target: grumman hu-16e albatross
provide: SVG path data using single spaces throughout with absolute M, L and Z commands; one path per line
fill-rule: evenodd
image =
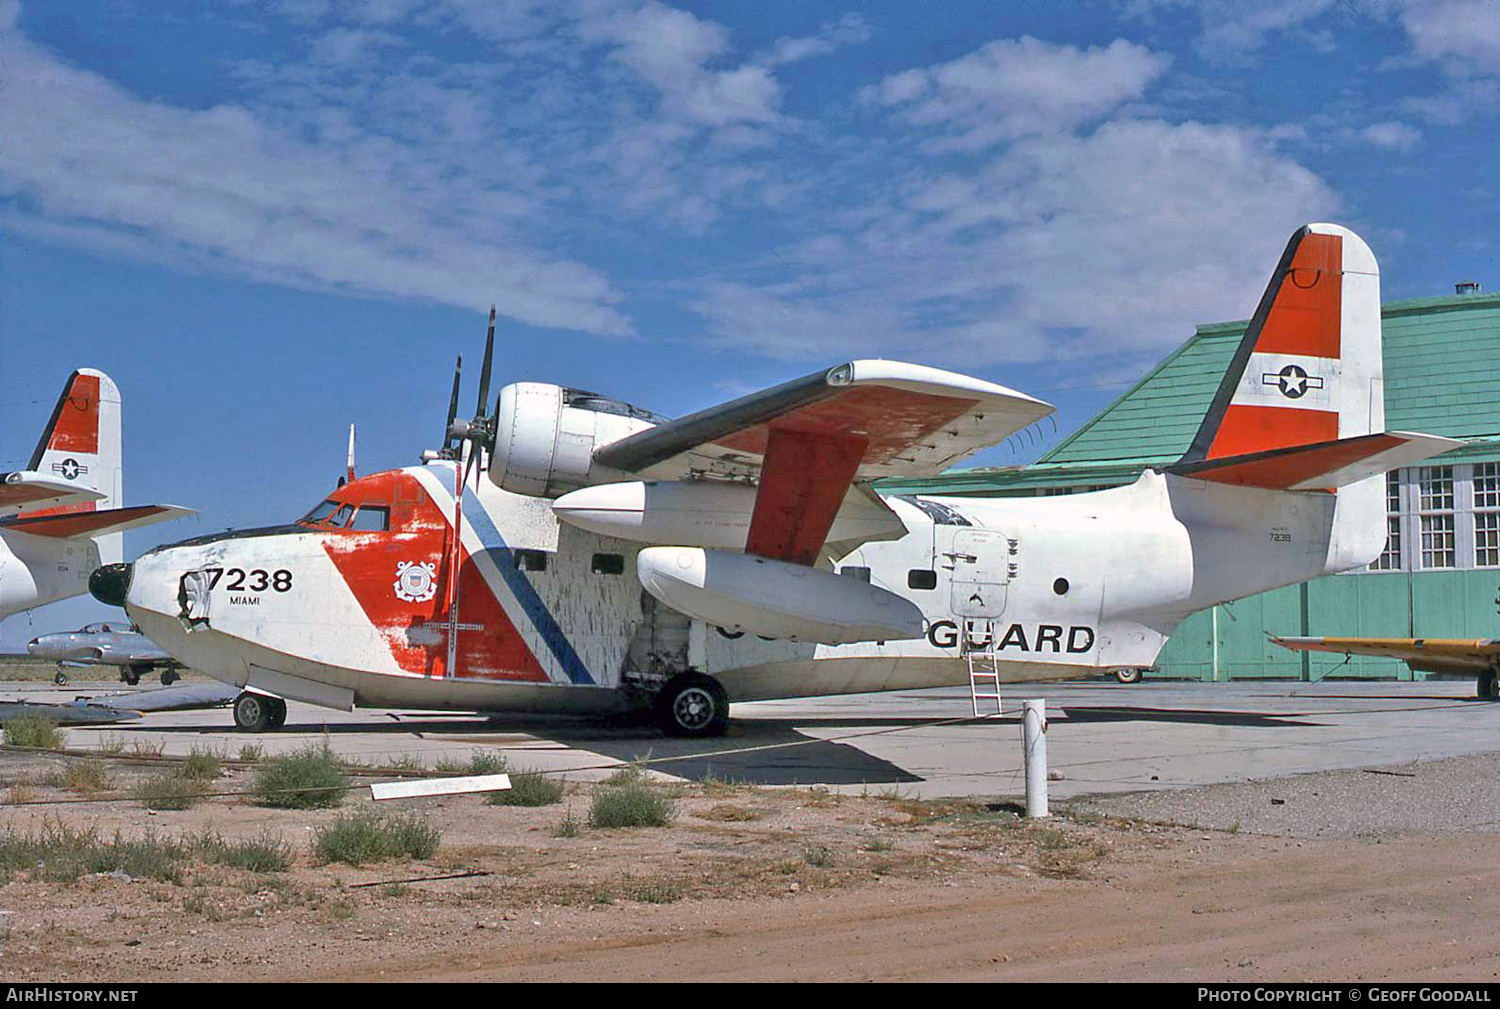
M 41 605 L 85 593 L 90 575 L 102 564 L 118 563 L 122 556 L 122 531 L 192 513 L 187 509 L 165 505 L 117 507 L 123 496 L 123 472 L 121 460 L 121 399 L 115 383 L 101 371 L 81 368 L 70 375 L 26 470 L 0 474 L 0 618 Z
M 652 705 L 664 730 L 685 736 L 721 733 L 730 701 L 956 685 L 969 678 L 965 651 L 994 654 L 1000 681 L 1064 679 L 1095 670 L 1148 667 L 1181 619 L 1209 605 L 1367 564 L 1382 550 L 1385 531 L 1382 473 L 1456 446 L 1450 439 L 1385 431 L 1377 261 L 1361 238 L 1339 226 L 1315 223 L 1294 233 L 1190 449 L 1179 462 L 1122 488 L 1048 499 L 881 498 L 873 480 L 932 475 L 1048 414 L 1051 406 L 1005 387 L 933 368 L 880 360 L 852 361 L 674 421 L 580 390 L 527 382 L 505 386 L 486 415 L 494 313 L 474 420 L 456 423 L 456 376 L 445 450 L 426 453 L 427 464 L 352 480 L 295 524 L 191 539 L 95 574 L 92 588 L 186 665 L 242 688 L 234 716 L 242 728 L 272 728 L 285 718 L 285 697 L 324 705 L 586 712 Z

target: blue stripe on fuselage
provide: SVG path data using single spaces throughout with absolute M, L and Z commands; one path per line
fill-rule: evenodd
M 465 487 L 463 517 L 471 525 L 488 552 L 493 552 L 492 559 L 509 588 L 543 640 L 572 683 L 594 685 L 595 681 L 551 613 L 523 571 L 519 570 L 513 553 L 473 492 Z

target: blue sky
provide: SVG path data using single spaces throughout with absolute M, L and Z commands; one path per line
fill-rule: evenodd
M 632 0 L 337 0 L 0 3 L 0 470 L 22 467 L 67 371 L 83 364 L 109 371 L 125 397 L 126 498 L 192 505 L 201 517 L 131 534 L 127 554 L 166 539 L 292 518 L 318 499 L 341 472 L 347 424 L 358 424 L 361 472 L 407 464 L 439 439 L 454 354 L 477 362 L 488 304 L 501 311 L 497 380 L 555 380 L 677 415 L 854 356 L 888 356 L 962 370 L 1044 397 L 1060 406 L 1039 447 L 989 451 L 980 463 L 1024 462 L 1092 415 L 1203 322 L 1247 316 L 1289 231 L 1307 220 L 1334 220 L 1360 230 L 1381 258 L 1387 300 L 1447 293 L 1460 278 L 1498 286 L 1496 140 L 1500 103 L 1500 6 L 1489 0 L 1145 0 L 967 4 L 670 4 Z M 107 613 L 88 599 L 56 605 L 0 623 L 0 648 Z

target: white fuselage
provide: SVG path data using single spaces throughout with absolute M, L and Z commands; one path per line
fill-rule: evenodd
M 981 646 L 990 635 L 1006 681 L 1070 678 L 1091 670 L 1151 666 L 1165 639 L 1185 616 L 1207 606 L 1368 562 L 1380 550 L 1380 486 L 1369 481 L 1332 493 L 1293 493 L 1236 487 L 1150 472 L 1128 487 L 1071 496 L 1014 499 L 892 498 L 886 501 L 908 530 L 901 538 L 866 544 L 840 560 L 836 570 L 905 597 L 921 609 L 926 633 L 910 639 L 822 645 L 730 632 L 681 615 L 643 592 L 634 568 L 640 545 L 558 523 L 547 500 L 517 495 L 475 478 L 465 492 L 457 619 L 444 608 L 454 480 L 452 465 L 440 463 L 358 479 L 333 498 L 392 509 L 389 529 L 376 531 L 303 525 L 196 540 L 152 551 L 135 562 L 126 609 L 146 633 L 181 661 L 227 682 L 321 704 L 504 710 L 608 710 L 630 702 L 622 686 L 637 678 L 694 669 L 719 677 L 733 701 L 966 683 L 960 635 Z M 449 634 L 458 634 L 455 664 L 447 665 Z
M 83 594 L 87 591 L 89 575 L 102 563 L 98 542 L 87 538 L 57 538 L 33 535 L 13 530 L 0 529 L 0 618 L 52 602 Z

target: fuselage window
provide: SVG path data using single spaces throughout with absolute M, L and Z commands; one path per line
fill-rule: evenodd
M 592 558 L 592 571 L 596 574 L 619 575 L 624 573 L 624 557 L 618 554 L 602 553 L 595 553 Z
M 937 582 L 936 571 L 923 569 L 911 569 L 908 573 L 908 588 L 916 590 L 930 590 L 935 589 Z
M 361 531 L 388 531 L 390 511 L 387 507 L 380 506 L 362 505 L 356 513 L 353 520 L 349 525 L 349 529 Z
M 525 549 L 514 550 L 516 569 L 531 572 L 545 571 L 547 567 L 547 555 L 544 551 Z
M 846 566 L 840 569 L 838 573 L 844 576 L 852 578 L 865 583 L 869 583 L 871 579 L 871 568 L 863 566 Z

